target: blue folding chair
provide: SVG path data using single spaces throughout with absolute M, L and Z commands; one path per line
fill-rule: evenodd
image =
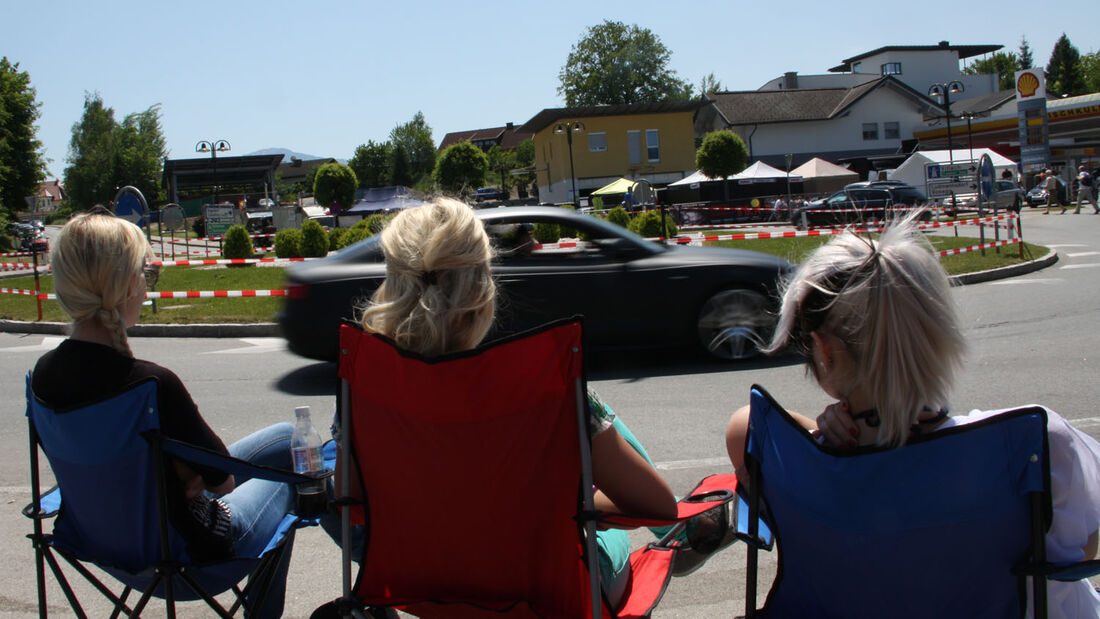
M 29 373 L 27 377 L 27 415 L 29 424 L 32 501 L 22 512 L 34 521 L 34 532 L 29 536 L 36 551 L 37 586 L 40 617 L 47 616 L 45 564 L 49 565 L 76 616 L 87 616 L 55 555 L 59 555 L 115 606 L 113 615 L 140 616 L 151 597 L 164 598 L 168 616 L 175 617 L 175 601 L 203 599 L 219 617 L 231 617 L 243 607 L 249 615 L 260 609 L 282 555 L 289 550 L 299 518 L 292 513 L 284 518 L 273 538 L 258 556 L 239 556 L 219 562 L 198 564 L 189 558 L 184 540 L 168 520 L 165 456 L 224 470 L 231 474 L 291 483 L 307 481 L 309 477 L 253 464 L 161 437 L 155 378 L 143 381 L 108 399 L 71 410 L 52 411 L 33 395 Z M 38 451 L 41 446 L 59 485 L 43 494 L 40 488 Z M 93 563 L 125 586 L 117 595 L 83 564 Z M 233 604 L 227 610 L 214 596 L 231 589 L 237 595 Z M 57 516 L 52 534 L 43 533 L 43 519 Z M 135 588 L 143 592 L 132 608 L 126 601 Z M 237 586 L 247 576 L 246 587 Z
M 750 425 L 745 457 L 751 477 L 748 496 L 750 529 L 759 516 L 772 527 L 779 550 L 777 575 L 761 611 L 756 609 L 756 545 L 749 544 L 746 617 L 1022 617 L 1027 603 L 1026 576 L 1031 576 L 1037 617 L 1046 617 L 1046 579 L 1075 580 L 1097 573 L 1097 561 L 1055 567 L 1045 561 L 1044 535 L 1051 520 L 1046 412 L 1040 407 L 1023 408 L 973 423 L 913 438 L 904 448 L 863 448 L 841 452 L 820 445 L 759 386 L 752 387 Z

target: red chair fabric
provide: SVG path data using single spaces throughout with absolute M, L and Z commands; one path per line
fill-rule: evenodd
M 460 354 L 428 359 L 401 350 L 385 337 L 346 325 L 341 328 L 340 378 L 349 383 L 351 412 L 348 433 L 354 465 L 360 476 L 368 531 L 352 595 L 368 605 L 393 606 L 422 617 L 585 617 L 591 614 L 591 589 L 579 508 L 582 486 L 581 440 L 587 444 L 584 392 L 581 324 L 572 320 Z M 664 590 L 673 551 L 637 553 L 637 586 L 659 584 L 659 590 L 640 597 L 636 606 L 623 605 L 624 616 L 645 616 Z M 605 616 L 614 616 L 603 604 Z

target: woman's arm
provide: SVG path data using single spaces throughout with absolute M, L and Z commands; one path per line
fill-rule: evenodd
M 594 481 L 600 491 L 597 495 L 597 509 L 613 513 L 622 513 L 636 516 L 671 519 L 677 514 L 676 500 L 669 485 L 653 467 L 632 447 L 622 437 L 612 426 L 596 435 L 592 442 L 592 464 Z

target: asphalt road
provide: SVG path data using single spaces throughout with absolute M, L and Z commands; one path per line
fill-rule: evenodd
M 1100 233 L 1100 215 L 1043 216 L 1029 211 L 1024 219 L 1025 239 L 1056 248 L 1062 258 L 1054 266 L 1025 276 L 957 288 L 955 293 L 971 348 L 969 360 L 958 381 L 953 409 L 993 408 L 1040 402 L 1054 408 L 1087 433 L 1100 438 L 1100 414 L 1095 409 L 1100 353 Z M 728 470 L 721 436 L 730 413 L 746 401 L 750 384 L 761 384 L 789 408 L 815 414 L 829 401 L 805 376 L 802 365 L 791 359 L 716 365 L 680 355 L 604 355 L 593 360 L 590 382 L 629 424 L 677 491 L 685 491 L 707 473 Z M 309 404 L 320 427 L 333 409 L 334 366 L 290 356 L 278 339 L 203 339 L 133 338 L 135 354 L 170 367 L 182 377 L 209 423 L 228 443 L 265 424 L 292 419 L 294 406 Z M 30 617 L 36 614 L 31 547 L 24 536 L 30 525 L 18 512 L 28 500 L 27 443 L 23 413 L 23 376 L 38 356 L 58 343 L 56 336 L 0 334 L 0 413 L 7 429 L 0 434 L 1 560 L 13 568 L 5 571 L 0 588 L 0 616 Z M 735 544 L 687 578 L 674 579 L 656 617 L 726 617 L 743 612 L 744 549 Z M 286 616 L 301 617 L 340 592 L 337 548 L 317 529 L 300 532 L 290 571 Z M 765 557 L 761 599 L 774 572 L 774 556 Z M 60 592 L 51 590 L 51 608 L 65 616 Z M 207 616 L 200 608 L 190 604 L 180 616 Z M 647 532 L 633 533 L 637 546 L 651 539 Z

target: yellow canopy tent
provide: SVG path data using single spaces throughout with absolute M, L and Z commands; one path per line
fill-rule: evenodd
M 628 191 L 633 193 L 636 188 L 637 182 L 626 178 L 621 178 L 611 183 L 594 191 L 590 195 L 604 196 L 608 195 L 623 194 Z

